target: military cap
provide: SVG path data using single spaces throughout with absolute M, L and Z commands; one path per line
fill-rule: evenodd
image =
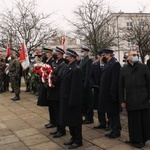
M 52 49 L 48 48 L 43 48 L 44 52 L 47 53 L 52 53 L 54 51 Z
M 81 47 L 81 51 L 88 51 L 89 53 L 90 50 L 87 46 L 83 45 Z
M 56 53 L 58 53 L 65 54 L 64 50 L 58 47 L 56 47 L 55 52 Z
M 76 52 L 68 48 L 69 49 L 67 49 L 65 54 L 67 55 L 65 56 L 70 56 L 74 58 L 76 58 L 78 55 Z
M 103 49 L 103 51 L 102 49 L 103 53 L 108 54 L 108 53 L 111 54 L 115 51 L 108 49 Z
M 97 54 L 98 56 L 99 54 L 99 56 L 103 54 L 103 50 L 99 50 Z

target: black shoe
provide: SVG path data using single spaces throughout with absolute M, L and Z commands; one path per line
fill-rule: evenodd
M 58 133 L 57 129 L 56 131 L 50 132 L 50 135 L 54 135 Z
M 112 134 L 107 137 L 111 138 L 115 138 L 120 137 L 120 133 L 117 133 L 113 132 Z
M 16 101 L 20 100 L 20 97 L 16 97 L 11 100 Z
M 104 135 L 107 137 L 108 137 L 114 133 L 114 131 L 112 130 L 108 133 Z
M 13 89 L 10 93 L 14 93 Z
M 67 148 L 69 149 L 74 149 L 79 147 L 83 145 L 82 143 L 78 144 L 79 143 L 74 143 Z
M 126 140 L 125 143 L 127 144 L 131 144 L 134 143 L 128 140 Z
M 93 121 L 87 121 L 89 120 L 85 121 L 84 120 L 83 124 L 91 124 L 95 122 Z
M 74 141 L 72 140 L 68 140 L 70 141 L 64 142 L 64 145 L 72 145 Z
M 46 124 L 45 127 L 46 128 L 51 128 L 56 127 L 56 125 L 49 123 L 50 124 Z
M 145 146 L 145 143 L 141 142 L 142 143 L 132 143 L 132 147 L 133 146 L 137 148 L 141 148 Z
M 17 97 L 16 96 L 13 98 L 10 99 L 13 100 Z
M 95 129 L 105 129 L 107 127 L 105 125 L 99 124 L 99 125 L 92 127 Z
M 57 134 L 53 135 L 53 138 L 58 138 L 63 136 L 67 134 L 65 133 L 58 132 Z

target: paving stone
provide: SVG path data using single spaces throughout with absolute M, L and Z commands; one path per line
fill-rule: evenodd
M 118 139 L 110 139 L 106 137 L 100 137 L 102 138 L 98 138 L 90 141 L 93 143 L 97 146 L 104 149 L 109 149 L 107 148 L 111 147 L 115 145 L 122 144 L 122 142 L 117 140 Z
M 49 139 L 45 136 L 42 134 L 36 134 L 38 135 L 33 135 L 26 137 L 22 137 L 21 140 L 28 146 L 34 145 L 49 141 Z
M 22 137 L 24 137 L 32 135 L 39 134 L 39 131 L 33 128 L 27 128 L 29 129 L 25 129 L 13 132 L 17 135 L 17 136 L 21 138 Z
M 4 122 L 8 128 L 14 131 L 25 129 L 30 127 L 29 126 L 26 122 L 19 118 L 14 118 L 16 119 L 12 119 L 4 121 Z
M 1 122 L 0 125 L 0 130 L 5 129 L 7 128 L 5 124 Z
M 0 139 L 0 145 L 12 143 L 14 142 L 18 142 L 19 140 L 19 138 L 15 135 L 10 135 L 6 136 L 1 136 Z
M 28 147 L 32 150 L 62 150 L 63 148 L 56 143 L 50 141 L 48 142 L 44 142 L 46 143 L 39 144 L 32 146 Z
M 11 135 L 14 134 L 12 131 L 7 128 L 5 129 L 0 129 L 0 137 L 3 136 Z
M 13 143 L 5 145 L 0 145 L 0 150 L 31 150 L 29 148 L 25 146 L 22 142 L 16 142 L 14 143 Z
M 87 130 L 88 131 L 84 131 L 82 134 L 84 138 L 84 139 L 88 140 L 92 140 L 96 138 L 102 137 L 105 135 L 101 133 L 93 130 Z

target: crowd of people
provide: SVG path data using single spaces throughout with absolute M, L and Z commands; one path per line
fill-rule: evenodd
M 45 124 L 45 128 L 52 128 L 56 127 L 54 131 L 50 132 L 54 139 L 66 135 L 66 126 L 70 127 L 69 128 L 71 139 L 63 143 L 71 150 L 83 145 L 82 138 L 82 124 L 90 124 L 94 123 L 94 110 L 97 110 L 99 124 L 92 127 L 95 129 L 103 129 L 110 132 L 105 133 L 105 136 L 111 139 L 113 139 L 121 136 L 121 131 L 122 129 L 120 121 L 120 112 L 124 109 L 126 109 L 128 117 L 129 140 L 124 142 L 137 148 L 141 148 L 145 146 L 146 141 L 150 139 L 150 132 L 149 128 L 150 124 L 150 113 L 149 109 L 150 103 L 150 71 L 147 65 L 139 62 L 139 56 L 137 50 L 130 50 L 127 55 L 126 60 L 126 64 L 122 67 L 114 56 L 113 50 L 107 49 L 98 50 L 98 59 L 94 62 L 89 55 L 90 49 L 86 46 L 82 46 L 80 55 L 71 49 L 66 49 L 66 51 L 57 46 L 54 50 L 49 48 L 44 48 L 44 53 L 38 53 L 34 56 L 30 58 L 30 67 L 24 72 L 21 68 L 21 66 L 15 54 L 12 53 L 11 60 L 4 60 L 0 54 L 0 91 L 1 93 L 9 89 L 9 83 L 4 83 L 4 78 L 9 78 L 12 90 L 15 94 L 15 97 L 11 99 L 14 101 L 20 100 L 20 88 L 21 84 L 20 77 L 24 75 L 26 83 L 26 92 L 31 91 L 38 94 L 37 106 L 48 106 L 49 122 Z M 9 65 L 5 64 L 9 63 Z

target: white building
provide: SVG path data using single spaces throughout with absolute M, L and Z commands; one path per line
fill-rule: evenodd
M 115 56 L 121 64 L 122 62 L 123 64 L 123 57 L 126 52 L 131 49 L 137 49 L 138 51 L 138 47 L 135 44 L 131 39 L 125 40 L 122 38 L 124 34 L 124 33 L 123 29 L 128 30 L 130 30 L 131 29 L 133 25 L 133 20 L 135 24 L 135 22 L 142 27 L 144 26 L 145 19 L 146 20 L 150 20 L 150 13 L 126 13 L 121 12 L 117 13 L 112 13 L 108 18 L 106 22 L 106 25 L 109 31 L 115 35 L 116 39 L 116 46 L 112 47 L 111 47 L 114 51 Z

